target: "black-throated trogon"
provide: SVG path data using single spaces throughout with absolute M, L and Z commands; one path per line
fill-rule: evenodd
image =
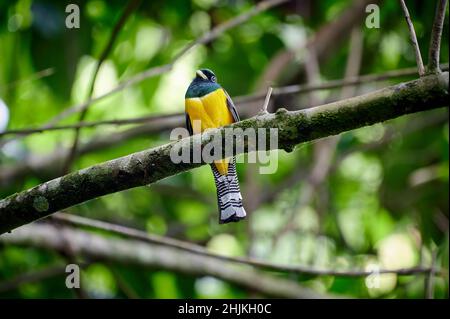
M 206 69 L 196 70 L 196 76 L 191 83 L 187 90 L 185 98 L 186 125 L 191 135 L 200 133 L 207 129 L 221 127 L 239 121 L 239 117 L 235 107 L 230 97 L 224 89 L 217 83 L 217 79 L 215 75 L 211 70 Z M 239 182 L 236 172 L 235 157 L 230 159 L 216 160 L 211 166 L 213 173 L 217 190 L 218 206 L 220 214 L 219 221 L 221 223 L 235 222 L 245 218 L 246 214 L 245 210 L 242 204 L 242 198 L 239 187 Z M 199 121 L 200 125 L 194 125 L 194 121 Z

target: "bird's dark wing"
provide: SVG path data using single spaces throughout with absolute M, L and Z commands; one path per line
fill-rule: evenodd
M 189 132 L 190 135 L 193 135 L 193 131 L 189 115 L 186 112 L 186 127 Z
M 224 92 L 226 96 L 227 100 L 227 104 L 228 108 L 230 111 L 234 120 L 234 122 L 239 122 L 240 120 L 240 119 L 235 106 L 228 93 L 223 89 Z

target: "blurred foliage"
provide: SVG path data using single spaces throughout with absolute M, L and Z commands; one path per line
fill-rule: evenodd
M 276 199 L 257 208 L 246 222 L 218 226 L 214 185 L 210 169 L 206 166 L 169 178 L 149 187 L 143 187 L 105 196 L 70 209 L 72 213 L 144 229 L 150 233 L 170 236 L 204 245 L 212 251 L 233 256 L 249 255 L 274 262 L 306 265 L 324 269 L 400 268 L 431 264 L 431 250 L 438 249 L 437 264 L 444 270 L 435 280 L 435 297 L 448 298 L 448 198 L 449 132 L 447 111 L 442 109 L 401 118 L 341 135 L 329 177 L 318 189 L 310 203 L 302 208 L 295 205 L 306 184 L 304 179 L 280 191 Z M 0 96 L 8 109 L 1 120 L 9 129 L 38 126 L 68 107 L 85 100 L 96 59 L 105 45 L 124 5 L 123 1 L 86 0 L 69 2 L 80 4 L 81 28 L 69 30 L 64 27 L 66 1 L 25 0 L 13 1 L 0 0 Z M 302 1 L 265 12 L 221 36 L 212 43 L 196 47 L 180 60 L 171 72 L 149 79 L 94 104 L 88 113 L 87 120 L 115 119 L 153 114 L 179 112 L 184 109 L 184 92 L 197 68 L 206 67 L 214 70 L 223 86 L 234 96 L 252 93 L 265 67 L 281 49 L 296 47 L 325 24 L 335 19 L 351 4 L 350 0 Z M 150 67 L 167 63 L 185 45 L 211 28 L 249 9 L 255 3 L 245 0 L 144 1 L 123 27 L 111 53 L 101 68 L 95 85 L 94 96 L 110 90 L 119 82 Z M 83 269 L 82 282 L 91 297 L 114 297 L 168 298 L 187 297 L 216 298 L 249 297 L 252 293 L 211 277 L 195 278 L 159 269 L 147 270 L 108 263 L 94 263 Z M 385 1 L 381 6 L 381 29 L 368 29 L 363 26 L 364 44 L 361 73 L 366 74 L 413 66 L 415 62 L 403 17 L 397 1 Z M 424 297 L 424 276 L 382 275 L 379 288 L 368 288 L 368 278 L 321 277 L 301 275 L 291 278 L 320 292 L 341 293 L 355 297 L 420 298 Z M 249 197 L 248 181 L 255 178 L 262 191 L 276 189 L 297 170 L 304 170 L 304 177 L 312 166 L 314 142 L 298 147 L 293 153 L 273 152 L 278 158 L 278 171 L 271 175 L 250 176 L 245 164 L 237 164 L 245 200 Z M 72 143 L 73 131 L 58 131 L 33 135 L 7 143 L 0 150 L 0 165 L 17 165 L 28 156 L 49 154 Z M 0 249 L 0 281 L 65 262 L 58 253 L 3 245 Z M 167 142 L 168 131 L 151 136 L 136 138 L 115 147 L 86 154 L 76 161 L 74 170 Z M 75 297 L 65 286 L 63 274 L 35 282 L 19 285 L 16 289 L 0 294 L 4 298 Z M 408 1 L 422 53 L 427 52 L 436 1 Z M 342 78 L 349 49 L 348 40 L 321 67 L 321 80 Z M 1 198 L 45 181 L 30 175 L 23 182 L 0 189 Z M 82 140 L 118 131 L 126 127 L 104 126 L 82 130 Z M 448 13 L 447 9 L 441 53 L 444 62 L 448 62 Z M 367 83 L 359 88 L 358 94 L 374 90 L 388 83 Z M 335 99 L 340 90 L 319 93 L 323 100 Z M 36 79 L 34 74 L 50 67 L 54 74 Z M 281 233 L 291 214 L 294 218 L 293 228 Z M 297 105 L 307 105 L 307 97 L 299 97 Z M 61 123 L 76 123 L 75 114 Z

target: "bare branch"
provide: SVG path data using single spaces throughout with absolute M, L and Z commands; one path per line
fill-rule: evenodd
M 102 236 L 79 230 L 68 228 L 67 233 L 72 246 L 77 255 L 89 259 L 99 259 L 111 262 L 128 265 L 134 265 L 153 269 L 158 268 L 198 276 L 212 276 L 267 296 L 286 298 L 320 298 L 324 296 L 315 292 L 292 281 L 247 268 L 243 266 L 209 257 L 195 254 L 175 248 L 150 243 L 139 240 L 131 240 L 116 238 L 106 238 Z M 10 244 L 36 247 L 53 250 L 59 250 L 62 246 L 56 228 L 48 224 L 33 224 L 19 229 L 12 234 L 5 235 L 0 238 L 0 242 L 10 245 Z
M 430 44 L 427 71 L 430 73 L 436 73 L 440 72 L 439 68 L 440 50 L 441 39 L 443 28 L 444 21 L 445 17 L 445 13 L 447 2 L 447 0 L 438 0 L 438 4 L 436 9 L 436 13 L 433 25 Z
M 410 36 L 410 40 L 412 44 L 415 54 L 418 71 L 419 75 L 422 76 L 425 74 L 425 70 L 423 62 L 421 55 L 419 46 L 414 28 L 413 24 L 410 17 L 409 12 L 405 3 L 404 0 L 400 0 L 400 2 L 402 9 L 404 13 L 405 19 L 408 26 Z
M 244 130 L 228 130 L 221 128 L 204 134 L 192 136 L 179 141 L 112 160 L 60 177 L 4 199 L 0 201 L 0 234 L 58 211 L 100 196 L 135 187 L 150 184 L 162 179 L 205 164 L 206 163 L 172 163 L 170 152 L 174 146 L 184 145 L 189 151 L 193 151 L 193 145 L 207 145 L 219 133 L 222 138 L 228 141 L 236 139 L 247 140 L 242 136 Z M 389 87 L 360 96 L 304 110 L 290 112 L 280 108 L 276 113 L 259 116 L 233 124 L 230 128 L 253 129 L 259 134 L 258 128 L 278 128 L 278 148 L 291 152 L 297 144 L 332 135 L 395 118 L 407 114 L 448 106 L 448 72 L 436 75 L 431 75 L 412 81 Z M 211 159 L 219 159 L 226 154 L 217 154 Z M 248 140 L 243 151 L 248 152 Z M 234 156 L 237 149 L 233 147 Z
M 345 277 L 359 277 L 368 276 L 374 272 L 356 269 L 350 270 L 340 270 L 318 269 L 310 266 L 284 265 L 246 257 L 234 257 L 216 254 L 208 251 L 204 247 L 167 237 L 149 234 L 143 231 L 119 225 L 96 220 L 64 213 L 57 213 L 51 217 L 77 227 L 86 227 L 101 230 L 139 240 L 146 242 L 174 248 L 191 253 L 224 261 L 244 264 L 273 271 L 315 275 L 325 275 Z M 394 273 L 400 275 L 407 275 L 425 273 L 430 272 L 430 268 L 422 267 L 413 267 L 415 268 L 393 269 L 382 269 L 376 272 L 381 274 L 390 273 Z
M 349 54 L 347 58 L 344 79 L 348 79 L 357 78 L 360 73 L 362 57 L 363 57 L 364 36 L 363 32 L 359 26 L 352 29 L 350 40 L 349 49 Z M 353 84 L 353 86 L 346 86 L 342 88 L 341 95 L 341 99 L 350 98 L 356 94 L 356 88 Z

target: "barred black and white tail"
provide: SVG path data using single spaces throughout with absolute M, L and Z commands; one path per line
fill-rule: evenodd
M 235 159 L 233 158 L 230 162 L 228 168 L 228 175 L 221 175 L 214 164 L 211 165 L 217 190 L 218 206 L 220 214 L 219 223 L 224 224 L 222 223 L 236 222 L 246 217 L 246 213 L 242 203 L 242 197 L 240 191 L 238 178 L 236 172 L 236 168 Z

